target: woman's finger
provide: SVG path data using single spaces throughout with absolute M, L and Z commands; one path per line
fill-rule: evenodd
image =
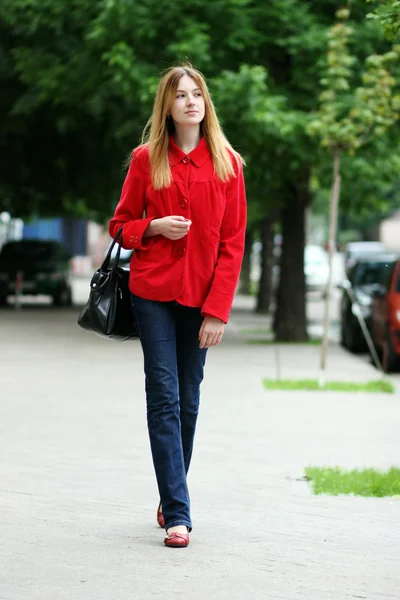
M 203 334 L 204 328 L 204 319 L 203 321 L 200 328 L 198 336 L 198 339 L 201 340 Z
M 211 346 L 215 345 L 216 338 L 216 334 L 209 334 L 207 340 L 207 347 L 213 347 Z
M 180 221 L 174 221 L 172 224 L 172 228 L 178 230 L 189 229 L 190 225 L 190 222 Z
M 199 346 L 202 350 L 204 348 L 207 340 L 207 335 L 204 331 L 204 328 L 202 332 L 201 330 Z
M 213 336 L 213 334 L 206 330 L 203 332 L 204 342 L 204 347 L 206 348 L 210 347 Z

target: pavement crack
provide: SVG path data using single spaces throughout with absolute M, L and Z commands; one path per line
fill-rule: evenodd
M 15 490 L 5 489 L 0 489 L 0 492 L 3 493 L 7 493 L 23 495 L 32 496 L 36 496 L 37 494 Z

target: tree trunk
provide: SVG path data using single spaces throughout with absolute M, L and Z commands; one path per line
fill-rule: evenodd
M 336 248 L 336 240 L 338 213 L 341 180 L 340 173 L 340 152 L 336 149 L 333 154 L 333 178 L 330 204 L 329 227 L 329 240 L 328 249 L 329 271 L 328 282 L 325 303 L 324 318 L 323 335 L 321 349 L 320 365 L 321 371 L 325 371 L 326 365 L 329 326 L 330 322 L 329 311 L 332 286 L 332 271 L 333 259 Z M 320 383 L 324 386 L 324 382 L 321 374 L 321 379 Z
M 239 289 L 241 294 L 250 295 L 251 291 L 250 287 L 251 283 L 251 260 L 252 256 L 253 236 L 253 232 L 249 227 L 246 231 L 245 240 L 245 246 L 243 259 L 240 277 L 240 284 Z
M 276 215 L 269 214 L 264 217 L 261 223 L 260 230 L 262 247 L 261 252 L 261 271 L 257 299 L 256 312 L 264 314 L 269 313 L 272 295 L 273 254 L 274 242 L 274 237 L 273 226 L 276 219 Z
M 282 252 L 280 262 L 280 279 L 278 289 L 274 324 L 275 340 L 280 341 L 307 341 L 306 303 L 304 267 L 305 221 L 306 209 L 309 203 L 308 176 L 303 183 L 299 182 L 298 186 L 289 192 L 291 194 L 281 212 L 282 236 Z

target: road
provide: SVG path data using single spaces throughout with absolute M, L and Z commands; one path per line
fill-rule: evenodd
M 343 256 L 338 253 L 335 257 L 333 265 L 333 282 L 332 297 L 329 310 L 330 317 L 329 340 L 335 343 L 339 343 L 340 339 L 340 309 L 339 305 L 340 297 L 342 292 L 338 289 L 338 285 L 343 279 Z M 313 337 L 318 338 L 322 337 L 325 306 L 325 302 L 317 292 L 308 293 L 306 306 L 309 334 Z M 78 307 L 84 305 L 87 299 L 89 291 L 89 283 L 90 279 L 85 277 L 77 277 L 73 279 L 73 298 L 74 304 Z M 255 299 L 252 297 L 237 297 L 236 306 L 244 309 L 251 312 L 255 305 Z M 25 306 L 31 306 L 40 304 L 43 308 L 50 304 L 50 300 L 45 297 L 25 300 Z M 357 355 L 357 358 L 369 365 L 373 363 L 368 353 Z M 400 373 L 390 375 L 395 387 L 400 390 Z M 271 328 L 270 320 L 266 327 Z M 233 322 L 230 327 L 235 328 L 235 324 Z M 246 316 L 246 319 L 252 318 Z
M 165 549 L 155 518 L 157 495 L 147 438 L 142 358 L 139 343 L 109 343 L 76 327 L 77 308 L 60 310 L 38 305 L 20 311 L 0 310 L 0 347 L 2 351 L 0 377 L 0 454 L 3 458 L 0 476 L 0 600 L 160 600 L 185 597 L 195 600 L 348 600 L 353 597 L 374 600 L 400 599 L 400 538 L 398 534 L 400 500 L 390 499 L 314 496 L 302 478 L 304 468 L 311 465 L 370 466 L 382 468 L 400 464 L 399 436 L 400 404 L 396 396 L 313 392 L 265 392 L 261 378 L 276 376 L 275 347 L 247 345 L 248 330 L 264 331 L 269 320 L 240 307 L 235 308 L 223 344 L 209 353 L 192 469 L 189 477 L 194 525 L 188 550 Z M 282 377 L 314 377 L 318 371 L 318 347 L 284 346 L 280 353 Z M 331 344 L 327 378 L 363 381 L 376 375 L 371 366 Z

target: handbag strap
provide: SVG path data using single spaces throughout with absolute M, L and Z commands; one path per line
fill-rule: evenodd
M 116 243 L 118 247 L 116 255 L 116 259 L 113 266 L 111 270 L 115 271 L 118 265 L 122 246 L 121 247 L 123 226 L 121 226 L 117 232 L 109 249 L 101 267 L 102 270 L 108 270 L 109 265 L 111 258 L 112 252 Z

